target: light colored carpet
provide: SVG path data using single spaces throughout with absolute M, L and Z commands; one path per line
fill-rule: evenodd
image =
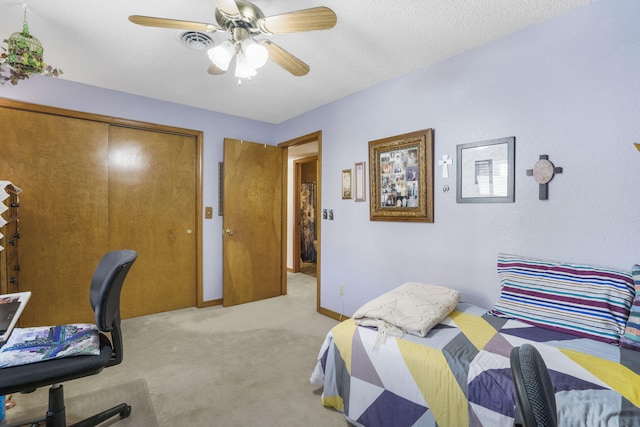
M 92 379 L 99 379 L 109 387 L 128 383 L 137 378 L 146 380 L 154 412 L 159 426 L 229 426 L 233 427 L 278 426 L 343 427 L 347 425 L 343 415 L 320 405 L 319 389 L 308 382 L 326 333 L 338 322 L 316 312 L 316 279 L 300 273 L 288 273 L 288 295 L 231 307 L 193 308 L 123 320 L 125 353 L 123 364 L 106 369 Z M 86 378 L 65 383 L 65 394 L 90 392 L 100 382 Z M 154 426 L 145 420 L 135 426 Z M 134 404 L 132 416 L 137 412 Z

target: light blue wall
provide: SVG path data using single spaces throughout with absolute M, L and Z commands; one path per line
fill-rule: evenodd
M 362 303 L 406 281 L 423 281 L 461 289 L 465 300 L 489 307 L 500 291 L 494 264 L 498 251 L 625 268 L 640 260 L 640 196 L 640 155 L 631 144 L 640 140 L 640 2 L 636 0 L 601 0 L 590 5 L 450 59 L 325 106 L 277 126 L 53 79 L 37 78 L 12 88 L 0 88 L 0 96 L 29 102 L 204 131 L 204 205 L 217 206 L 217 163 L 221 161 L 224 136 L 273 144 L 322 129 L 322 207 L 334 209 L 335 221 L 322 221 L 322 307 L 351 315 Z M 447 154 L 454 158 L 457 144 L 509 136 L 516 136 L 516 203 L 506 204 L 456 204 L 454 191 L 442 193 L 444 183 L 455 189 L 455 167 L 450 169 L 450 178 L 444 180 L 436 166 L 435 181 L 435 223 L 369 222 L 369 204 L 340 199 L 341 170 L 368 159 L 368 141 L 426 128 L 435 129 L 435 159 Z M 206 220 L 203 226 L 205 299 L 221 298 L 221 219 Z M 565 170 L 550 183 L 550 200 L 538 201 L 538 185 L 524 173 L 533 166 L 540 154 L 550 154 L 550 159 Z M 338 295 L 339 284 L 345 284 L 344 300 Z
M 277 126 L 277 141 L 323 129 L 322 166 L 322 207 L 335 211 L 335 221 L 322 221 L 322 307 L 352 314 L 362 303 L 406 281 L 422 281 L 461 289 L 464 299 L 489 308 L 499 292 L 496 270 L 496 253 L 501 252 L 625 268 L 640 260 L 640 155 L 631 144 L 640 140 L 640 2 L 636 0 L 603 0 L 426 68 L 325 106 Z M 516 136 L 516 203 L 507 204 L 457 204 L 455 191 L 442 192 L 444 183 L 455 189 L 455 167 L 450 169 L 450 178 L 444 180 L 438 167 L 435 174 L 435 223 L 369 222 L 369 204 L 340 199 L 341 170 L 352 167 L 354 162 L 368 161 L 368 141 L 426 128 L 435 129 L 435 160 L 446 154 L 455 158 L 457 144 L 511 136 Z M 565 169 L 549 185 L 550 200 L 538 201 L 538 184 L 526 174 L 542 154 L 548 154 L 553 162 Z M 339 295 L 339 284 L 345 284 L 344 302 Z

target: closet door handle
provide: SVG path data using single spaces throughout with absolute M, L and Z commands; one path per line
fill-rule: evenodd
M 232 229 L 229 228 L 225 230 L 225 233 L 230 236 L 234 234 L 232 233 L 234 233 Z

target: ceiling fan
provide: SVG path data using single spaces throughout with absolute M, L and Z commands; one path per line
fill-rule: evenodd
M 257 74 L 256 70 L 270 59 L 295 76 L 303 76 L 309 72 L 309 66 L 298 58 L 276 44 L 266 39 L 254 40 L 255 36 L 320 30 L 333 28 L 338 20 L 335 13 L 327 7 L 317 7 L 266 17 L 258 7 L 246 0 L 214 0 L 216 8 L 215 15 L 217 24 L 136 15 L 128 16 L 131 22 L 144 26 L 187 30 L 210 33 L 222 31 L 230 34 L 231 38 L 208 50 L 208 55 L 212 62 L 208 69 L 209 74 L 216 75 L 225 74 L 234 56 L 236 60 L 235 75 L 240 83 L 243 78 L 248 79 Z

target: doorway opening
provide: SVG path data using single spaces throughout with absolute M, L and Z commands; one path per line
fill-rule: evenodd
M 316 309 L 320 308 L 321 238 L 320 208 L 321 194 L 321 131 L 281 143 L 279 146 L 286 148 L 287 190 L 286 265 L 286 273 L 303 274 L 307 279 L 303 282 L 315 284 L 316 290 Z

